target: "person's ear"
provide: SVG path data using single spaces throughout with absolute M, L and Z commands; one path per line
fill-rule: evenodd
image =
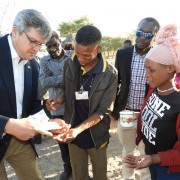
M 99 54 L 102 50 L 102 46 L 100 45 L 98 45 L 97 50 L 97 51 Z
M 12 32 L 12 37 L 16 37 L 18 34 L 18 30 L 15 25 L 14 27 L 13 25 Z
M 175 66 L 173 65 L 168 65 L 167 67 L 167 71 L 168 73 L 172 73 L 175 72 Z

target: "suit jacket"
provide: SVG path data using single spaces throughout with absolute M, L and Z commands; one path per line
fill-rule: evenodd
M 15 87 L 14 80 L 13 68 L 9 45 L 7 37 L 8 35 L 5 36 L 0 38 L 0 162 L 7 149 L 9 144 L 12 137 L 11 135 L 7 134 L 2 138 L 2 135 L 6 124 L 9 118 L 17 118 L 16 101 Z M 42 109 L 41 102 L 37 97 L 38 78 L 39 74 L 39 66 L 37 62 L 33 59 L 33 60 L 27 62 L 24 69 L 24 90 L 23 101 L 22 118 L 24 118 L 41 110 Z M 34 149 L 34 145 L 29 141 L 32 145 Z
M 119 117 L 119 112 L 125 109 L 126 108 L 128 96 L 130 83 L 131 75 L 131 65 L 132 61 L 133 53 L 134 46 L 124 49 L 118 50 L 116 55 L 115 66 L 117 68 L 118 72 L 118 93 L 116 97 L 114 108 L 113 113 L 112 111 L 112 116 L 116 118 L 117 120 Z M 146 90 L 145 95 L 147 94 L 149 87 L 146 83 Z

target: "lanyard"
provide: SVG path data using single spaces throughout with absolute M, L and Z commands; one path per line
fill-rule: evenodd
M 80 88 L 79 93 L 82 93 L 84 91 L 84 87 L 88 81 L 92 78 L 92 80 L 93 82 L 92 73 L 85 81 L 83 84 L 82 79 L 82 75 L 80 75 Z M 90 83 L 92 84 L 92 82 Z

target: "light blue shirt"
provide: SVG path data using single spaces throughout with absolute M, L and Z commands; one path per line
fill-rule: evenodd
M 65 55 L 60 59 L 58 60 L 54 59 L 49 55 L 48 55 L 44 57 L 40 60 L 40 71 L 39 80 L 43 89 L 48 91 L 49 97 L 54 98 L 59 98 L 60 96 L 64 91 L 63 87 L 64 75 L 64 65 L 65 61 L 71 58 L 73 51 L 65 51 Z M 64 115 L 64 104 L 62 105 L 54 111 L 51 111 L 51 115 L 55 116 Z M 53 75 L 51 76 L 47 76 L 44 71 L 47 69 L 51 71 Z

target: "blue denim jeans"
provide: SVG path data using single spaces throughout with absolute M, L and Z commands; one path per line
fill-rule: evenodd
M 155 165 L 153 165 L 149 166 L 150 171 L 151 175 L 151 180 L 180 180 L 180 172 L 176 173 L 169 173 L 168 171 L 168 167 L 161 166 L 157 164 Z

